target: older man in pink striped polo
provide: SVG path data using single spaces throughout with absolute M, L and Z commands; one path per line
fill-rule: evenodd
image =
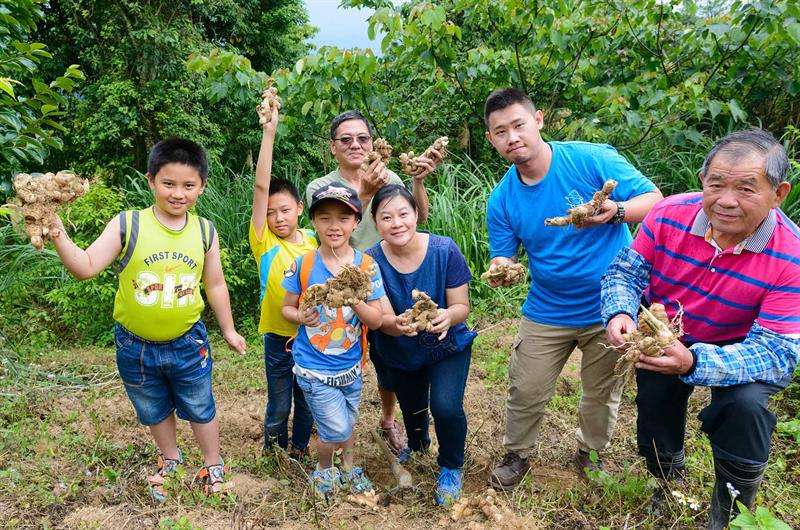
M 707 157 L 700 174 L 704 191 L 667 197 L 650 211 L 630 248 L 623 248 L 602 280 L 602 314 L 610 343 L 619 348 L 623 342 L 623 333 L 633 331 L 642 293 L 648 301 L 664 303 L 671 318 L 682 305 L 685 335 L 659 358 L 644 357 L 637 362 L 637 443 L 651 473 L 666 480 L 682 476 L 684 465 L 684 439 L 688 399 L 695 386 L 711 386 L 711 403 L 700 412 L 701 427 L 711 441 L 716 479 L 712 498 L 709 528 L 722 529 L 728 525 L 730 515 L 736 512 L 732 497 L 752 507 L 767 464 L 776 416 L 767 409 L 769 397 L 788 385 L 800 353 L 800 229 L 778 209 L 792 186 L 786 181 L 789 163 L 784 147 L 767 131 L 752 129 L 730 134 L 717 142 Z

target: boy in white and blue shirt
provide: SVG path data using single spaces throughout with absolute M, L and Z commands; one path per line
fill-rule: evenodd
M 317 426 L 320 442 L 317 448 L 319 463 L 309 479 L 316 494 L 330 494 L 343 483 L 348 483 L 351 491 L 362 491 L 373 487 L 360 468 L 353 465 L 353 427 L 357 419 L 361 394 L 365 339 L 363 326 L 378 328 L 382 321 L 381 298 L 385 295 L 378 266 L 372 275 L 372 292 L 366 301 L 359 301 L 352 306 L 332 308 L 322 305 L 300 310 L 301 297 L 309 286 L 323 283 L 340 272 L 343 267 L 352 264 L 365 270 L 373 259 L 350 246 L 349 237 L 361 218 L 361 206 L 355 191 L 344 185 L 332 184 L 315 191 L 309 212 L 320 241 L 319 249 L 299 257 L 282 283 L 286 291 L 282 311 L 284 318 L 300 325 L 291 346 L 297 383 L 303 392 Z M 333 453 L 342 447 L 342 471 L 333 465 Z

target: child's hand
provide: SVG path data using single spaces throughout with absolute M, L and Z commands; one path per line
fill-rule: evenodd
M 263 132 L 270 135 L 274 138 L 277 129 L 279 118 L 279 113 L 277 105 L 273 105 L 270 114 L 266 117 L 270 120 L 262 125 Z M 260 110 L 257 109 L 260 117 L 265 114 Z
M 245 339 L 234 330 L 223 334 L 223 337 L 228 344 L 229 348 L 241 354 L 246 354 L 246 343 Z
M 54 223 L 49 228 L 47 236 L 50 240 L 54 240 L 59 238 L 62 234 L 66 234 L 66 230 L 64 226 L 63 222 L 60 217 L 56 213 Z
M 448 310 L 444 308 L 439 308 L 437 311 L 437 316 L 430 322 L 433 326 L 430 331 L 431 334 L 435 334 L 439 333 L 438 340 L 443 340 L 447 334 L 452 322 L 450 314 Z
M 311 307 L 304 310 L 298 308 L 298 318 L 301 324 L 307 327 L 318 327 L 321 322 L 321 316 L 319 311 L 315 307 Z
M 402 315 L 397 315 L 395 321 L 395 326 L 399 332 L 406 336 L 415 336 L 418 334 L 416 330 L 410 327 L 406 317 Z

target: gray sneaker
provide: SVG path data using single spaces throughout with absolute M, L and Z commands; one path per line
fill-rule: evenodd
M 494 468 L 489 478 L 489 483 L 493 488 L 508 491 L 513 490 L 516 485 L 522 480 L 529 470 L 528 459 L 520 457 L 517 453 L 509 452 L 503 457 L 501 462 Z

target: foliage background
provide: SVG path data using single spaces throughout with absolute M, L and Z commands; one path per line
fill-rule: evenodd
M 248 331 L 257 315 L 257 279 L 246 236 L 252 178 L 252 153 L 257 151 L 261 133 L 253 107 L 268 77 L 273 77 L 284 100 L 274 172 L 303 185 L 332 167 L 325 134 L 331 117 L 348 108 L 362 109 L 378 133 L 400 150 L 421 149 L 442 133 L 454 138 L 451 163 L 431 181 L 432 215 L 427 228 L 454 236 L 467 256 L 474 273 L 483 270 L 488 249 L 481 205 L 504 166 L 483 137 L 482 102 L 493 87 L 523 86 L 546 114 L 545 137 L 612 143 L 668 193 L 699 188 L 696 173 L 712 140 L 733 129 L 760 124 L 782 138 L 793 158 L 797 150 L 800 79 L 800 7 L 797 2 L 587 1 L 453 0 L 395 3 L 377 0 L 344 0 L 344 6 L 375 8 L 368 31 L 381 36 L 381 56 L 365 49 L 312 48 L 305 42 L 313 30 L 300 0 L 80 1 L 0 0 L 7 28 L 0 36 L 0 95 L 0 180 L 7 185 L 13 172 L 70 168 L 94 179 L 92 193 L 66 211 L 79 242 L 88 245 L 117 210 L 149 205 L 150 196 L 143 179 L 148 149 L 160 138 L 173 135 L 194 138 L 207 148 L 212 160 L 211 184 L 196 209 L 219 227 L 236 317 Z M 5 245 L 0 268 L 11 279 L 0 293 L 0 306 L 13 324 L 19 314 L 46 324 L 35 333 L 72 336 L 74 340 L 110 343 L 110 312 L 115 280 L 112 270 L 83 284 L 68 279 L 50 253 L 36 260 L 8 225 L 0 227 Z M 475 282 L 473 300 L 489 317 L 512 313 L 521 292 L 500 295 Z M 797 218 L 800 187 L 796 187 L 783 208 Z M 32 333 L 28 325 L 7 332 Z

